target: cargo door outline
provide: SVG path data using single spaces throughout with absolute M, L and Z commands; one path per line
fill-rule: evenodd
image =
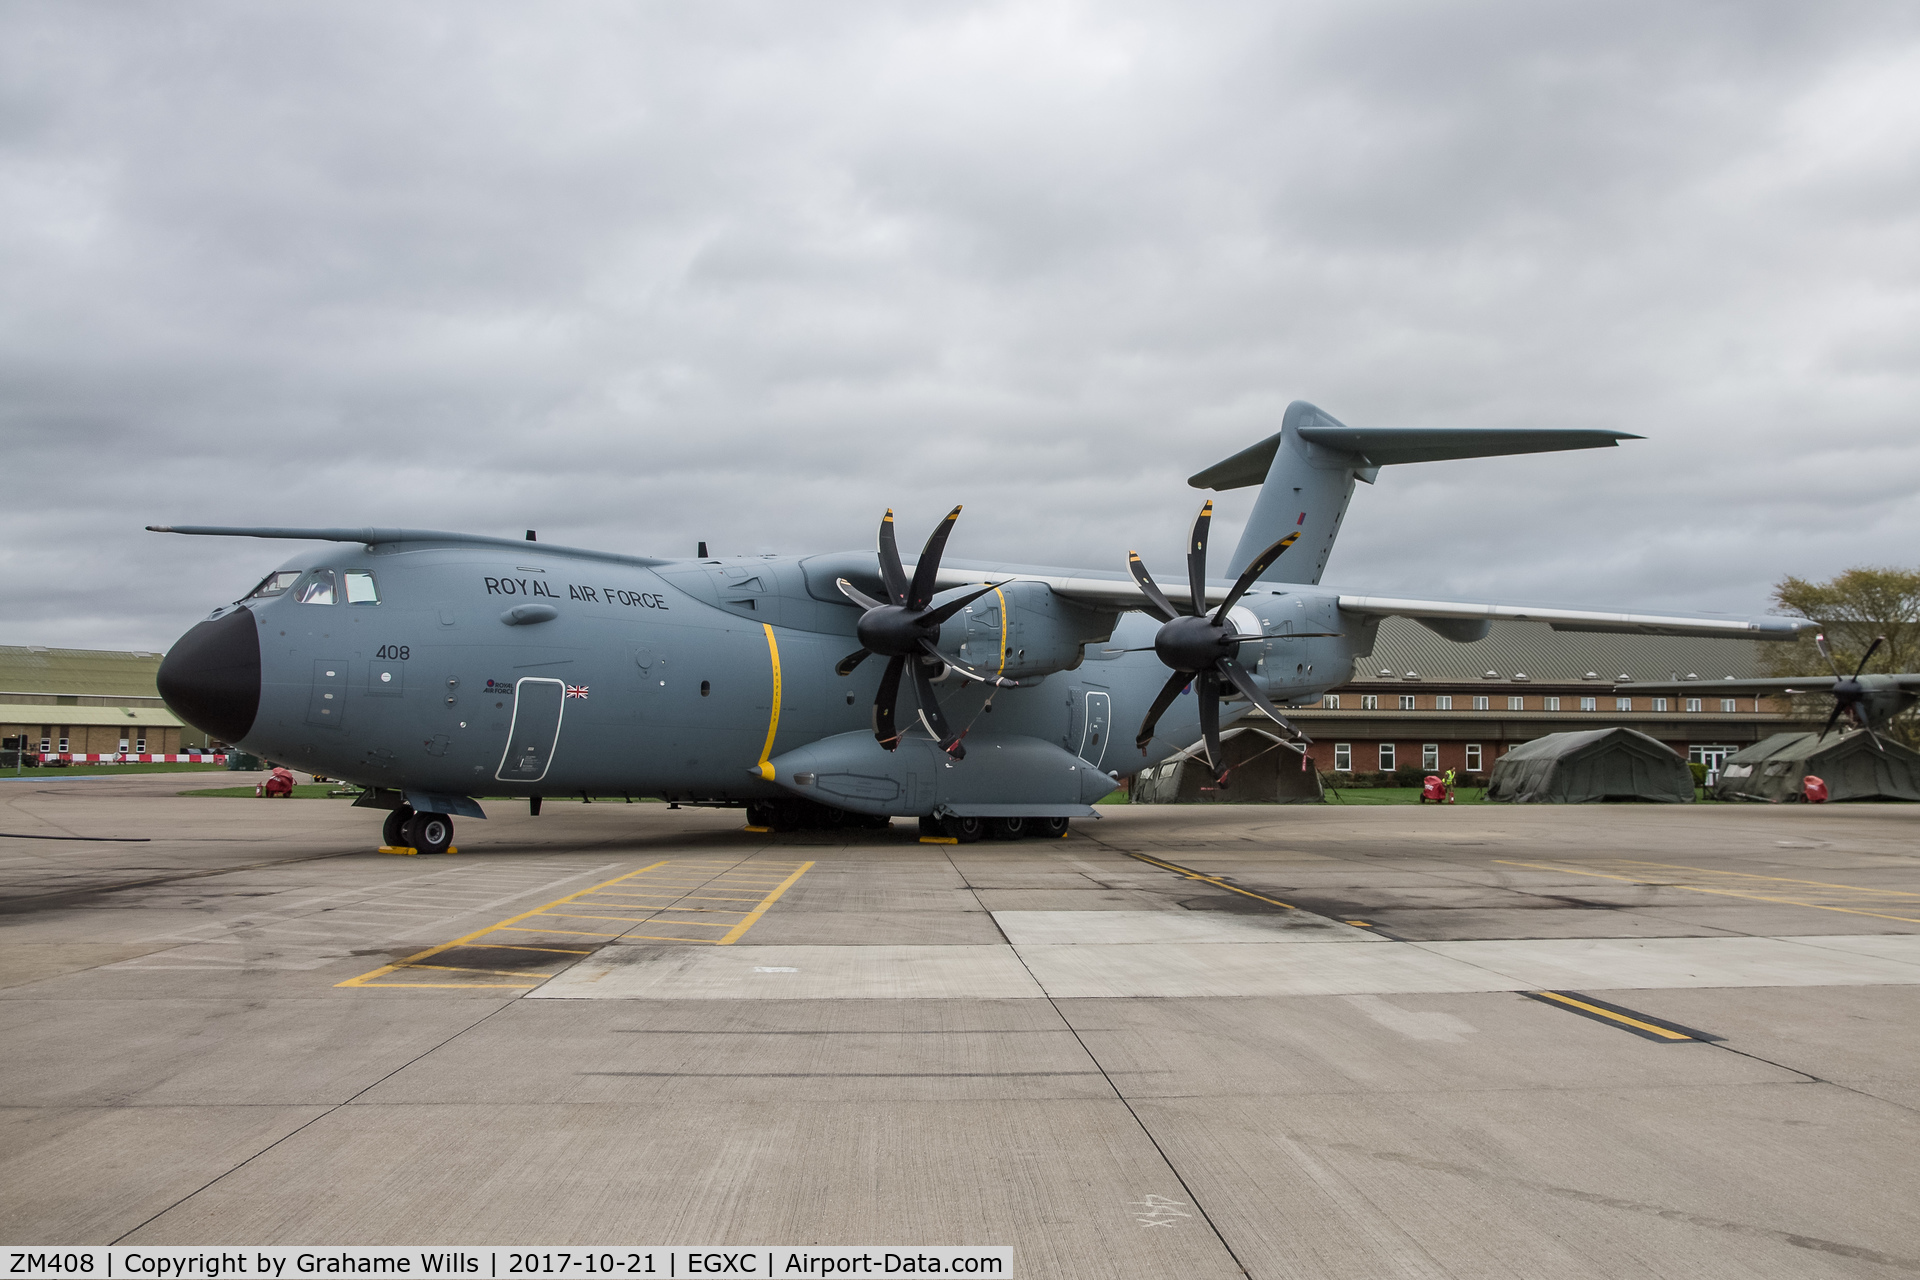
M 495 776 L 497 780 L 515 782 L 540 782 L 546 776 L 554 755 L 564 713 L 566 686 L 563 680 L 544 677 L 522 677 L 515 683 L 515 706 L 502 759 Z
M 1089 690 L 1085 695 L 1082 742 L 1078 754 L 1089 765 L 1098 768 L 1104 758 L 1110 736 L 1111 702 L 1109 691 Z

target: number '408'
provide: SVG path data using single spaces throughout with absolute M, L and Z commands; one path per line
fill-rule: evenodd
M 375 656 L 382 659 L 401 660 L 407 660 L 410 656 L 409 647 L 404 645 L 393 645 L 389 644 L 380 647 Z

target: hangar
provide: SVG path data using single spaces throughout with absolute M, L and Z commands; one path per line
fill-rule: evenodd
M 163 655 L 157 652 L 80 650 L 37 646 L 0 646 L 0 736 L 7 750 L 24 749 L 44 755 L 133 754 L 173 754 L 210 747 L 207 733 L 184 724 L 165 706 L 154 680 Z

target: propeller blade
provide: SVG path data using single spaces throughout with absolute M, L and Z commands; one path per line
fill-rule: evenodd
M 1861 660 L 1854 675 L 1854 679 L 1858 679 L 1859 675 L 1863 672 L 1874 654 L 1886 641 L 1886 638 L 1883 634 L 1875 639 Z
M 1826 642 L 1826 637 L 1822 633 L 1815 636 L 1816 647 L 1832 671 L 1836 679 L 1843 679 L 1839 670 L 1833 659 Z
M 870 610 L 874 608 L 882 607 L 882 602 L 874 600 L 857 589 L 847 579 L 840 578 L 835 580 L 838 589 L 852 601 L 864 609 Z
M 924 652 L 964 678 L 999 688 L 1008 688 L 1019 687 L 1019 682 L 996 675 L 989 675 L 978 671 L 942 653 L 932 640 L 923 640 L 922 645 Z
M 1822 730 L 1817 741 L 1822 740 L 1833 727 L 1845 709 L 1843 704 L 1836 700 L 1834 710 Z
M 1187 553 L 1189 583 L 1194 616 L 1203 615 L 1206 611 L 1206 548 L 1212 513 L 1212 504 L 1210 499 L 1204 503 L 1191 528 Z
M 1297 531 L 1288 534 L 1269 547 L 1244 570 L 1227 597 L 1211 619 L 1216 624 L 1223 623 L 1232 607 L 1242 598 L 1260 576 L 1278 560 L 1301 536 Z
M 849 676 L 867 657 L 871 656 L 870 651 L 863 647 L 843 658 L 835 667 L 836 674 L 843 677 Z
M 941 747 L 956 759 L 964 758 L 965 752 L 958 739 L 952 732 L 939 706 L 926 665 L 917 659 L 911 663 L 922 723 L 939 743 Z
M 1220 738 L 1219 716 L 1220 704 L 1219 676 L 1210 670 L 1198 673 L 1196 692 L 1201 727 L 1210 766 L 1214 773 L 1216 785 L 1224 785 L 1225 768 L 1224 755 Z
M 967 595 L 960 597 L 924 614 L 922 619 L 937 625 L 942 624 L 971 602 L 1005 584 L 989 584 Z
M 877 690 L 873 712 L 873 727 L 876 738 L 886 750 L 896 750 L 898 735 L 896 712 L 901 679 L 907 658 L 903 656 L 895 656 L 889 661 Z
M 1883 754 L 1885 754 L 1886 749 L 1884 744 L 1880 737 L 1872 728 L 1870 724 L 1863 723 L 1863 726 L 1877 749 Z
M 1130 550 L 1128 568 L 1134 579 L 1149 602 L 1149 612 L 1153 613 L 1163 622 L 1171 621 L 1178 616 L 1178 612 L 1152 577 L 1137 553 Z
M 1174 672 L 1157 696 L 1144 718 L 1135 744 L 1144 754 L 1153 737 L 1159 719 L 1171 705 L 1192 677 L 1184 673 Z
M 921 610 L 926 608 L 935 592 L 935 582 L 944 548 L 954 524 L 963 508 L 957 505 L 940 523 L 930 535 L 917 563 L 906 603 L 912 609 Z
M 1299 728 L 1282 715 L 1266 696 L 1261 692 L 1247 671 L 1238 663 L 1230 659 L 1222 659 L 1218 664 L 1219 668 L 1245 697 L 1270 718 L 1294 735 L 1295 740 L 1303 745 L 1312 742 Z
M 893 512 L 888 508 L 881 523 L 878 538 L 878 554 L 880 574 L 893 604 L 904 605 L 907 600 L 907 581 L 895 538 Z

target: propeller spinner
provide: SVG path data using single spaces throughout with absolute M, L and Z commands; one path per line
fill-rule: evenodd
M 1300 538 L 1292 532 L 1269 547 L 1246 567 L 1222 604 L 1209 617 L 1206 604 L 1206 546 L 1213 508 L 1210 500 L 1203 505 L 1192 526 L 1187 554 L 1191 614 L 1182 613 L 1159 587 L 1136 552 L 1129 552 L 1129 570 L 1149 602 L 1149 611 L 1163 621 L 1153 646 L 1160 659 L 1174 670 L 1144 718 L 1135 744 L 1145 753 L 1160 718 L 1189 683 L 1196 685 L 1201 728 L 1217 783 L 1224 785 L 1225 770 L 1219 731 L 1219 701 L 1230 685 L 1293 736 L 1295 745 L 1302 748 L 1312 740 L 1278 711 L 1236 659 L 1241 642 L 1262 637 L 1239 635 L 1229 619 L 1232 609 L 1260 577 Z
M 1868 692 L 1860 682 L 1859 677 L 1875 653 L 1887 641 L 1884 635 L 1875 638 L 1851 677 L 1842 675 L 1828 648 L 1824 634 L 1818 634 L 1815 643 L 1836 678 L 1830 692 L 1835 700 L 1834 710 L 1819 735 L 1822 740 L 1844 713 L 1859 727 L 1865 729 L 1877 748 L 1884 752 L 1884 744 L 1872 728 L 1866 702 Z
M 942 713 L 934 693 L 930 671 L 947 667 L 970 679 L 1002 687 L 1014 687 L 1018 682 L 977 672 L 940 652 L 937 642 L 940 626 L 972 601 L 996 588 L 993 583 L 934 608 L 930 607 L 943 549 L 962 509 L 957 505 L 931 533 L 909 582 L 897 548 L 892 509 L 883 516 L 878 535 L 879 571 L 889 599 L 873 600 L 844 579 L 836 580 L 840 591 L 865 610 L 856 627 L 862 647 L 839 661 L 836 673 L 846 677 L 871 654 L 889 658 L 875 698 L 872 724 L 876 738 L 888 751 L 895 750 L 901 732 L 896 722 L 902 676 L 911 668 L 922 723 L 943 748 L 957 759 L 965 756 L 964 748 Z

